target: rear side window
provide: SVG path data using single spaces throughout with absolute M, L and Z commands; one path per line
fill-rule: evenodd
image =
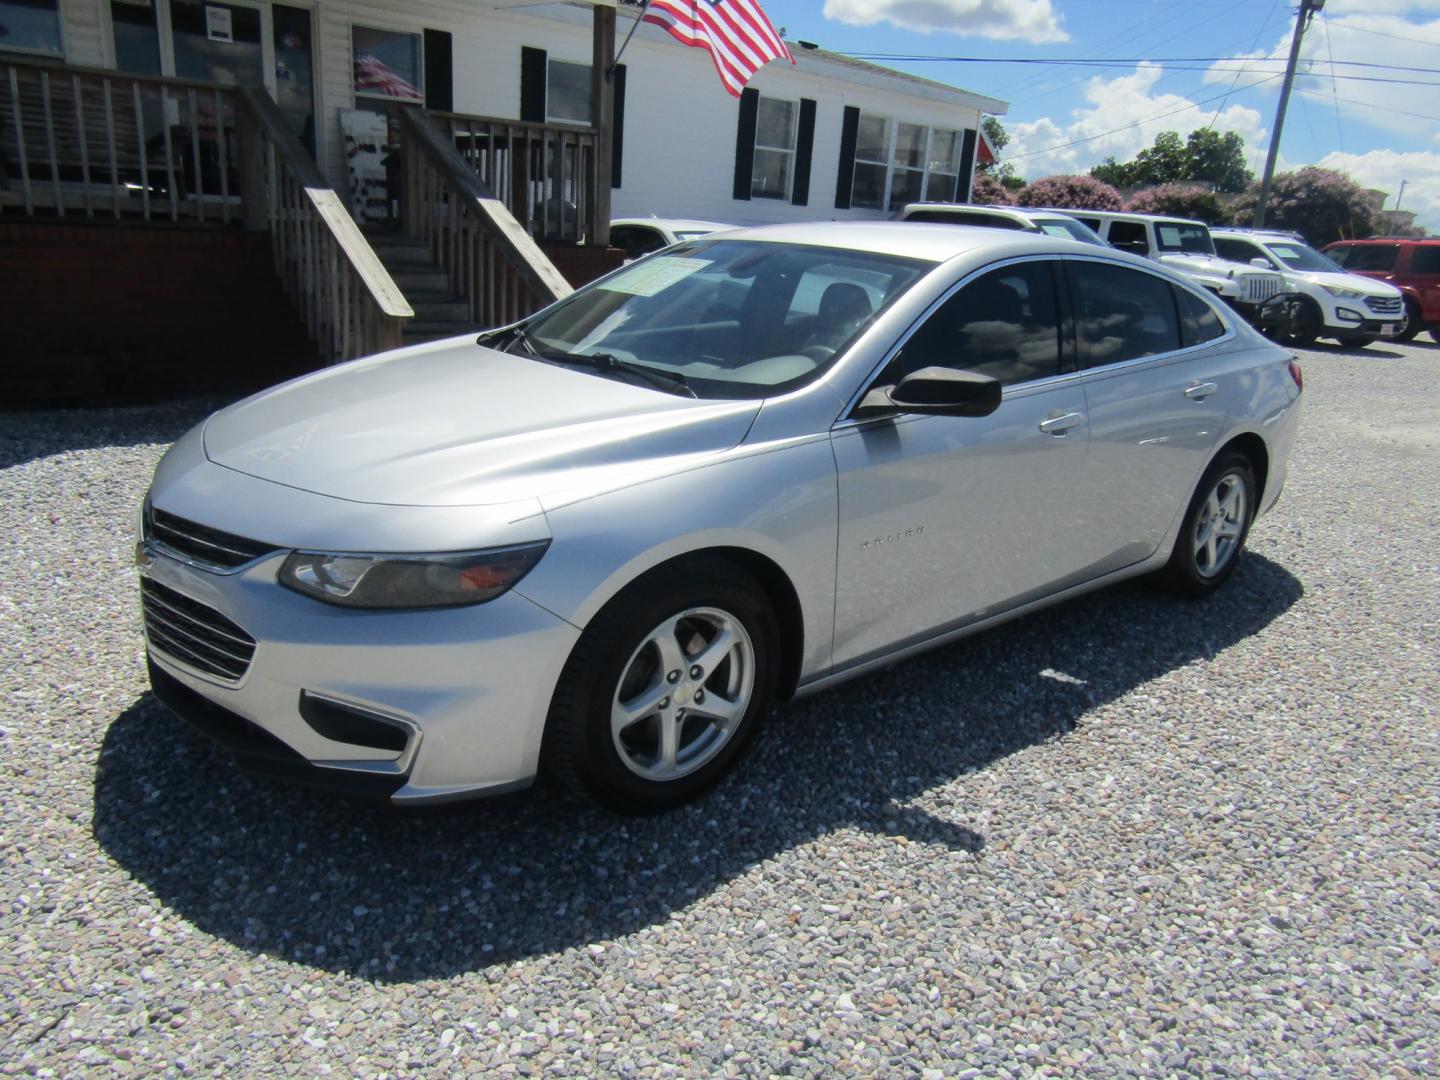
M 1177 350 L 1181 347 L 1181 334 L 1174 293 L 1169 282 L 1139 270 L 1101 263 L 1076 262 L 1069 265 L 1076 302 L 1082 366 L 1092 368 Z
M 1432 246 L 1417 246 L 1412 249 L 1411 268 L 1413 273 L 1432 274 L 1440 273 L 1440 247 Z
M 1242 263 L 1246 263 L 1255 258 L 1265 258 L 1268 265 L 1270 261 L 1259 247 L 1247 240 L 1216 236 L 1214 242 L 1216 252 L 1221 258 Z
M 884 378 L 891 383 L 908 373 L 933 365 L 976 371 L 1010 385 L 1055 375 L 1060 371 L 1059 325 L 1053 269 L 1049 262 L 1019 263 L 988 272 L 968 283 L 937 309 L 912 335 Z
M 1327 254 L 1338 264 L 1348 271 L 1389 271 L 1393 269 L 1398 253 L 1398 245 L 1388 244 L 1364 244 L 1333 248 Z
M 1134 253 L 1145 255 L 1149 253 L 1149 244 L 1144 223 L 1122 221 L 1111 222 L 1107 239 L 1114 247 Z
M 1225 331 L 1223 322 L 1210 304 L 1184 289 L 1173 286 L 1179 312 L 1182 344 L 1186 347 L 1202 344 L 1221 337 Z

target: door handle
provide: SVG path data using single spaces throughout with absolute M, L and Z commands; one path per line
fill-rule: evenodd
M 1061 436 L 1067 431 L 1079 425 L 1084 419 L 1084 415 L 1077 412 L 1072 412 L 1046 419 L 1039 424 L 1039 430 L 1044 433 Z
M 1218 385 L 1212 382 L 1205 382 L 1191 385 L 1184 390 L 1184 396 L 1188 399 L 1198 401 L 1202 400 L 1217 391 Z

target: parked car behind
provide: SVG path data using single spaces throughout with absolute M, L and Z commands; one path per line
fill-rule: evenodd
M 895 217 L 899 220 L 933 223 L 969 225 L 1041 233 L 1052 236 L 1072 239 L 1104 247 L 1105 243 L 1094 231 L 1063 212 L 983 204 L 941 203 L 912 203 L 905 206 Z
M 1084 243 L 1016 231 L 876 222 L 776 226 L 698 238 L 623 267 L 511 327 L 373 356 L 289 382 L 220 411 L 180 439 L 161 460 L 141 512 L 138 564 L 152 685 L 158 698 L 256 768 L 409 804 L 472 797 L 526 786 L 542 765 L 576 789 L 623 811 L 654 811 L 697 796 L 735 764 L 776 699 L 819 691 L 919 651 L 1115 581 L 1157 571 L 1193 595 L 1210 595 L 1232 576 L 1254 517 L 1273 505 L 1284 483 L 1302 397 L 1299 365 L 1191 282 L 1157 264 Z
M 1339 241 L 1329 245 L 1322 251 L 1346 271 L 1392 284 L 1403 294 L 1407 322 L 1396 338 L 1402 341 L 1410 340 L 1423 329 L 1429 328 L 1433 339 L 1440 343 L 1440 239 L 1394 238 L 1373 238 L 1365 240 Z
M 659 218 L 617 218 L 611 222 L 610 245 L 624 250 L 628 259 L 634 259 L 677 242 L 735 228 L 733 225 L 693 219 Z
M 1113 247 L 1159 262 L 1187 276 L 1229 304 L 1251 323 L 1260 326 L 1270 326 L 1281 313 L 1280 307 L 1268 303 L 1284 291 L 1284 282 L 1279 274 L 1221 258 L 1217 253 L 1208 226 L 1200 221 L 1159 215 L 1103 211 L 1077 210 L 1072 212 L 1077 220 L 1091 228 Z
M 1344 346 L 1363 347 L 1382 337 L 1397 338 L 1407 325 L 1401 293 L 1392 286 L 1347 272 L 1292 233 L 1216 227 L 1211 233 L 1219 255 L 1236 263 L 1248 263 L 1281 273 L 1289 298 L 1285 320 L 1276 327 L 1277 338 L 1304 347 L 1319 337 L 1333 338 Z

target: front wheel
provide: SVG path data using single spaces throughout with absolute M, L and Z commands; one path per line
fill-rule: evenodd
M 1323 316 L 1315 302 L 1307 297 L 1299 295 L 1285 304 L 1283 317 L 1271 334 L 1276 340 L 1298 347 L 1304 347 L 1313 344 L 1323 328 Z
M 742 754 L 771 706 L 777 680 L 779 637 L 776 621 L 759 585 L 739 568 L 717 560 L 699 560 L 675 565 L 639 580 L 613 599 L 591 623 L 576 646 L 559 683 L 548 719 L 543 752 L 546 766 L 568 786 L 610 808 L 630 813 L 654 813 L 690 800 L 716 783 Z
M 1398 342 L 1407 342 L 1413 340 L 1425 326 L 1419 305 L 1414 299 L 1407 295 L 1404 299 L 1404 319 L 1398 332 L 1393 339 Z
M 1217 459 L 1205 473 L 1192 498 L 1165 573 L 1169 583 L 1179 591 L 1195 597 L 1205 597 L 1217 590 L 1233 572 L 1241 554 L 1256 507 L 1257 498 L 1253 467 L 1246 455 L 1231 451 Z

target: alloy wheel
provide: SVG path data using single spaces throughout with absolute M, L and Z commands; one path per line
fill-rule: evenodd
M 1237 553 L 1246 523 L 1247 505 L 1246 483 L 1238 472 L 1227 472 L 1221 476 L 1204 501 L 1196 518 L 1193 542 L 1195 569 L 1201 577 L 1211 578 L 1222 572 Z

